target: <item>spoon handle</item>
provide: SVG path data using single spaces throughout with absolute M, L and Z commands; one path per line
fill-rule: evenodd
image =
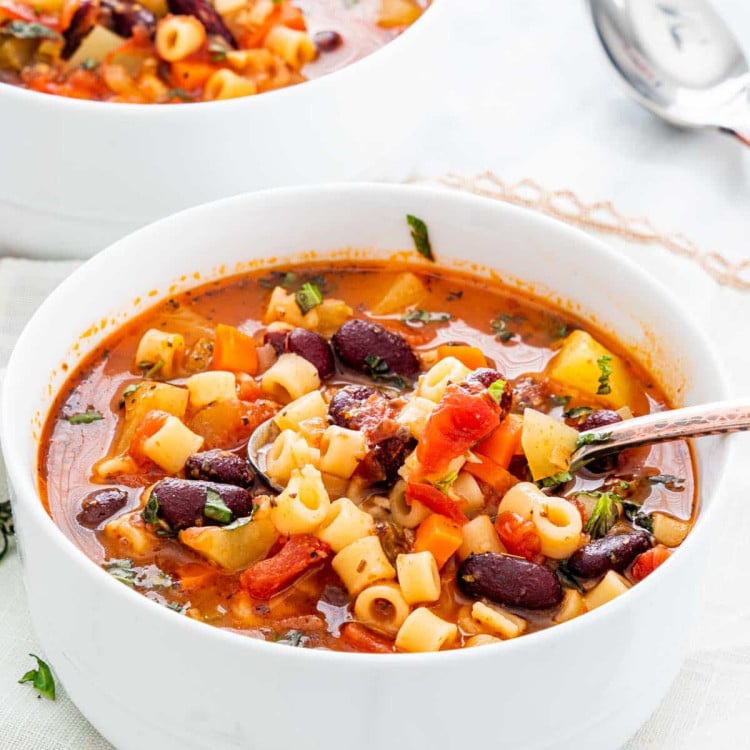
M 744 146 L 750 147 L 750 129 L 730 127 L 725 128 L 721 129 L 728 134 L 733 136 L 739 140 Z
M 717 402 L 651 414 L 627 420 L 601 428 L 584 431 L 580 435 L 579 441 L 583 443 L 571 456 L 571 470 L 577 470 L 594 458 L 627 448 L 653 444 L 678 439 L 728 433 L 750 429 L 750 398 L 733 401 Z M 586 440 L 593 441 L 585 445 Z

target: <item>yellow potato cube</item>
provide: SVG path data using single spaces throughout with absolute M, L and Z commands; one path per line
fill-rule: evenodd
M 420 303 L 427 296 L 427 289 L 424 283 L 414 274 L 410 272 L 405 272 L 398 275 L 391 285 L 387 293 L 372 307 L 372 312 L 377 315 L 386 315 L 401 312 L 406 308 Z
M 587 609 L 592 610 L 608 602 L 627 591 L 631 587 L 626 579 L 611 569 L 596 586 L 588 591 L 583 597 Z
M 149 329 L 143 335 L 139 343 L 135 358 L 136 366 L 140 368 L 149 364 L 153 366 L 163 362 L 158 371 L 160 375 L 166 378 L 172 377 L 175 373 L 175 357 L 185 351 L 185 341 L 182 335 L 165 332 L 157 329 Z
M 218 401 L 232 400 L 236 398 L 236 379 L 234 373 L 223 371 L 208 371 L 193 375 L 185 382 L 190 395 L 190 403 L 193 408 L 198 409 Z
M 527 408 L 524 412 L 522 435 L 522 448 L 527 459 L 532 476 L 535 481 L 567 470 L 570 462 L 570 456 L 576 448 L 579 434 L 577 430 L 546 414 Z
M 583 597 L 577 590 L 571 589 L 565 589 L 564 598 L 557 613 L 553 618 L 554 622 L 561 623 L 574 618 L 586 612 L 587 608 Z
M 143 442 L 143 453 L 152 461 L 169 473 L 176 473 L 182 469 L 189 456 L 201 449 L 204 439 L 190 430 L 176 417 L 170 416 L 156 433 Z
M 527 621 L 520 617 L 502 608 L 488 605 L 482 602 L 476 602 L 472 607 L 471 614 L 474 619 L 490 630 L 498 634 L 505 639 L 509 639 L 517 637 L 523 633 L 528 626 Z
M 595 396 L 611 408 L 616 409 L 627 406 L 636 414 L 647 412 L 647 406 L 645 394 L 628 370 L 624 361 L 601 345 L 589 334 L 581 330 L 575 330 L 567 337 L 558 353 L 550 362 L 547 371 L 549 377 L 561 384 Z M 605 369 L 609 370 L 606 380 L 602 381 Z
M 656 511 L 652 516 L 653 524 L 653 534 L 657 542 L 665 545 L 669 547 L 675 547 L 680 545 L 686 537 L 691 527 L 691 523 Z

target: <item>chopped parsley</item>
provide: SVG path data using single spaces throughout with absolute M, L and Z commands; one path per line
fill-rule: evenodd
M 685 479 L 677 476 L 666 474 L 658 474 L 646 477 L 649 484 L 663 484 L 668 489 L 675 490 L 675 491 L 684 489 L 684 487 L 677 486 L 685 483 Z
M 537 481 L 537 485 L 543 488 L 549 488 L 572 481 L 572 474 L 568 471 L 562 471 L 555 474 Z
M 304 646 L 303 640 L 304 636 L 301 631 L 295 629 L 288 631 L 282 635 L 278 634 L 274 634 L 273 640 L 274 642 L 296 647 Z
M 575 589 L 581 594 L 585 593 L 585 589 L 577 578 L 572 574 L 564 563 L 560 563 L 556 569 L 555 572 L 561 585 L 566 587 Z
M 410 324 L 423 324 L 449 322 L 452 318 L 452 314 L 443 312 L 434 313 L 419 309 L 408 311 L 401 316 L 401 321 Z
M 87 71 L 93 71 L 98 69 L 100 63 L 96 60 L 92 58 L 85 58 L 78 67 L 81 69 Z
M 90 408 L 83 412 L 76 413 L 64 418 L 71 424 L 89 424 L 95 421 L 103 420 L 104 416 L 97 409 Z
M 47 39 L 58 40 L 62 38 L 61 35 L 41 23 L 18 20 L 13 20 L 8 23 L 0 27 L 0 34 L 6 34 L 19 39 Z
M 142 568 L 135 568 L 132 560 L 125 558 L 115 559 L 104 562 L 102 567 L 117 580 L 132 588 L 137 587 L 147 589 L 172 587 L 173 583 L 171 576 L 163 571 L 155 565 L 149 565 Z
M 582 417 L 587 415 L 593 411 L 592 407 L 584 406 L 580 406 L 578 407 L 574 407 L 568 410 L 563 413 L 563 417 L 567 419 L 578 419 Z
M 51 700 L 55 700 L 56 695 L 55 682 L 50 667 L 41 658 L 31 652 L 29 655 L 37 661 L 37 668 L 28 671 L 18 680 L 19 684 L 31 682 L 41 698 L 42 695 Z
M 323 296 L 318 286 L 311 282 L 305 282 L 295 294 L 295 301 L 303 316 L 323 302 Z
M 160 359 L 155 362 L 143 361 L 138 363 L 137 367 L 143 371 L 143 379 L 149 379 L 153 377 L 166 365 L 164 359 Z
M 600 538 L 606 535 L 619 518 L 619 504 L 622 503 L 622 498 L 615 493 L 609 492 L 594 491 L 590 492 L 580 492 L 576 494 L 592 497 L 597 500 L 591 515 L 585 525 L 584 530 L 594 539 Z
M 142 512 L 142 517 L 145 523 L 153 525 L 160 525 L 160 519 L 158 518 L 159 502 L 156 492 L 152 490 L 149 496 L 149 498 Z
M 415 245 L 417 252 L 429 261 L 434 262 L 435 260 L 429 239 L 427 227 L 424 221 L 413 215 L 407 213 L 406 219 L 411 231 L 411 235 Z
M 623 500 L 622 503 L 624 516 L 635 525 L 653 534 L 653 520 L 651 515 L 642 512 L 640 504 L 629 500 Z
M 612 355 L 604 355 L 596 360 L 601 374 L 598 380 L 599 385 L 597 391 L 597 395 L 606 395 L 611 393 L 611 387 L 609 383 L 609 379 L 612 373 L 611 365 L 612 359 Z
M 230 523 L 233 519 L 233 513 L 225 504 L 221 495 L 211 488 L 207 488 L 205 505 L 203 513 L 206 517 L 221 523 Z
M 15 533 L 11 506 L 9 500 L 0 503 L 0 534 L 2 538 L 0 541 L 0 561 L 6 554 L 10 545 L 10 539 Z
M 507 328 L 507 322 L 513 318 L 506 313 L 503 313 L 490 322 L 490 326 L 495 334 L 495 338 L 501 342 L 505 343 L 513 339 L 516 334 Z
M 256 513 L 260 507 L 260 505 L 256 503 L 252 507 L 250 514 L 247 516 L 239 518 L 224 527 L 227 531 L 235 529 L 245 525 L 253 521 Z
M 454 483 L 458 477 L 458 471 L 453 471 L 441 479 L 434 482 L 434 486 L 442 492 L 447 494 L 448 491 Z
M 407 387 L 406 381 L 400 376 L 394 373 L 391 373 L 390 368 L 386 360 L 374 354 L 369 354 L 365 356 L 365 363 L 368 369 L 369 376 L 374 380 L 392 383 L 395 387 L 403 389 Z
M 170 100 L 176 98 L 180 99 L 184 101 L 192 101 L 193 97 L 187 93 L 183 88 L 177 87 L 168 90 L 167 95 L 167 99 Z
M 586 445 L 588 445 L 608 442 L 611 438 L 613 432 L 600 433 L 586 433 L 579 436 L 576 443 L 576 449 Z
M 208 50 L 211 62 L 216 63 L 222 62 L 226 60 L 229 49 L 217 40 L 213 40 L 208 46 Z
M 491 396 L 496 403 L 501 404 L 507 385 L 506 380 L 498 379 L 491 384 L 487 389 L 488 394 Z
M 124 408 L 126 403 L 126 398 L 133 393 L 138 390 L 141 384 L 140 383 L 136 384 L 131 384 L 126 387 L 123 391 L 118 405 L 120 408 Z

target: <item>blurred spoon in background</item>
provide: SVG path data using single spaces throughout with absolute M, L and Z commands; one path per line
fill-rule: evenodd
M 698 128 L 712 127 L 735 136 L 750 147 L 750 67 L 738 42 L 725 23 L 706 0 L 587 0 L 595 27 L 606 54 L 632 97 L 656 115 L 677 126 Z

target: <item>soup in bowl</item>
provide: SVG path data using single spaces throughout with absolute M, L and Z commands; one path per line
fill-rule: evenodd
M 34 622 L 53 665 L 82 711 L 117 745 L 230 746 L 252 740 L 282 748 L 295 741 L 383 747 L 389 730 L 367 721 L 376 702 L 389 713 L 391 730 L 422 747 L 488 739 L 487 721 L 456 722 L 456 714 L 501 715 L 506 740 L 522 747 L 616 747 L 646 718 L 678 667 L 695 598 L 693 575 L 716 500 L 710 482 L 725 459 L 722 440 L 630 451 L 571 475 L 567 463 L 582 429 L 607 425 L 648 411 L 722 397 L 711 353 L 669 296 L 641 272 L 586 237 L 544 219 L 475 198 L 419 189 L 363 186 L 289 190 L 238 198 L 187 212 L 143 230 L 89 263 L 48 300 L 23 335 L 9 368 L 2 426 Z M 260 451 L 272 487 L 255 477 L 244 456 L 250 433 L 268 418 L 273 422 Z M 655 672 L 624 710 L 616 698 L 643 673 L 639 654 L 645 639 L 653 646 Z M 541 718 L 532 706 L 545 679 L 570 685 Z M 347 704 L 334 739 L 318 720 L 339 699 Z M 54 319 L 55 342 L 41 353 L 34 340 Z M 138 717 L 138 705 L 158 698 L 160 721 Z M 694 346 L 676 356 L 670 341 L 688 331 Z M 612 290 L 614 267 L 620 289 L 637 289 L 641 305 Z M 86 312 L 71 303 L 95 279 Z M 583 691 L 591 719 L 571 721 Z M 165 699 L 159 679 L 172 672 L 180 677 Z M 606 664 L 587 657 L 592 651 L 610 656 Z M 209 240 L 215 252 L 209 261 L 201 251 Z M 74 585 L 77 607 L 65 598 Z

